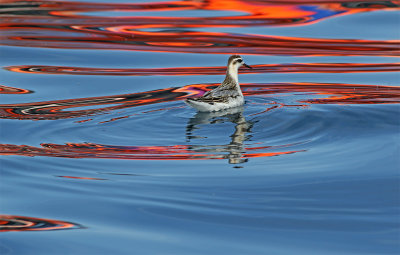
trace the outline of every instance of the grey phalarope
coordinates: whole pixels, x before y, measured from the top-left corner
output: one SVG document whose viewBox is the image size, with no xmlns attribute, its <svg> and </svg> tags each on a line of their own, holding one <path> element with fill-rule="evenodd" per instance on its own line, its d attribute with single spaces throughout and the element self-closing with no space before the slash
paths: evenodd
<svg viewBox="0 0 400 255">
<path fill-rule="evenodd" d="M 237 55 L 231 55 L 228 61 L 226 76 L 224 81 L 216 88 L 206 93 L 201 97 L 197 98 L 189 98 L 185 100 L 185 103 L 195 108 L 199 111 L 204 112 L 220 111 L 221 110 L 240 106 L 244 104 L 244 97 L 241 90 L 238 80 L 238 69 L 243 65 L 249 68 L 252 68 L 246 64 L 245 64 L 241 56 Z"/>
</svg>

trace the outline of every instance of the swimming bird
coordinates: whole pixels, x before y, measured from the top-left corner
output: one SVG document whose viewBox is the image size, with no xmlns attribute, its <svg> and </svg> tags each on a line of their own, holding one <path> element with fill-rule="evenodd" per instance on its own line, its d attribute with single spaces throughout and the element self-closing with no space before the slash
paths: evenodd
<svg viewBox="0 0 400 255">
<path fill-rule="evenodd" d="M 197 98 L 189 98 L 185 100 L 185 103 L 193 107 L 199 111 L 204 112 L 220 111 L 221 110 L 230 108 L 240 106 L 244 104 L 244 97 L 241 90 L 238 80 L 238 70 L 243 64 L 245 67 L 252 68 L 246 64 L 245 64 L 241 56 L 237 55 L 233 55 L 229 57 L 228 62 L 226 76 L 223 82 L 216 88 L 206 93 L 201 97 Z"/>
</svg>

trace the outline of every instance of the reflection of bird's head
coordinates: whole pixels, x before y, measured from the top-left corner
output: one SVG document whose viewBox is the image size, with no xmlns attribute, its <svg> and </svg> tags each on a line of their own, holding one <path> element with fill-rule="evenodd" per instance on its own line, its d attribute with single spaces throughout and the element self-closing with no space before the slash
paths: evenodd
<svg viewBox="0 0 400 255">
<path fill-rule="evenodd" d="M 251 67 L 244 63 L 243 59 L 242 58 L 240 55 L 232 55 L 228 60 L 228 70 L 233 71 L 237 71 L 243 64 L 246 67 L 251 68 Z"/>
</svg>

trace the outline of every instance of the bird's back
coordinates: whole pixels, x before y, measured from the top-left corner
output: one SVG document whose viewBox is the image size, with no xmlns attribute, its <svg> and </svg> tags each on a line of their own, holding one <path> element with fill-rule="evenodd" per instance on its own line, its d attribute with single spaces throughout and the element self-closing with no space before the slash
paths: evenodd
<svg viewBox="0 0 400 255">
<path fill-rule="evenodd" d="M 198 99 L 202 98 L 206 99 L 207 98 L 226 97 L 242 96 L 241 95 L 240 91 L 236 88 L 239 86 L 230 76 L 226 76 L 225 80 L 216 88 L 206 93 L 201 97 Z"/>
</svg>

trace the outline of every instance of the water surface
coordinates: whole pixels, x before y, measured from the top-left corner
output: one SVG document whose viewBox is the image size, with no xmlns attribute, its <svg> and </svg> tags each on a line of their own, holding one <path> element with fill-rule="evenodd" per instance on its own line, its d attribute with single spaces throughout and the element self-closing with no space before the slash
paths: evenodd
<svg viewBox="0 0 400 255">
<path fill-rule="evenodd" d="M 139 1 L 6 1 L 0 3 L 0 79 L 0 152 L 1 156 L 0 207 L 0 254 L 174 254 L 399 254 L 399 166 L 400 120 L 399 1 L 302 1 L 177 1 L 173 2 Z M 241 69 L 239 77 L 246 102 L 243 107 L 214 113 L 198 113 L 183 103 L 184 98 L 200 96 L 220 83 L 224 77 L 226 62 L 230 54 L 240 54 L 253 69 Z"/>
</svg>

